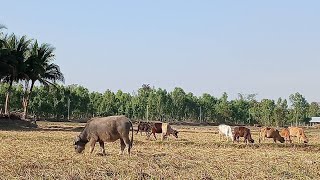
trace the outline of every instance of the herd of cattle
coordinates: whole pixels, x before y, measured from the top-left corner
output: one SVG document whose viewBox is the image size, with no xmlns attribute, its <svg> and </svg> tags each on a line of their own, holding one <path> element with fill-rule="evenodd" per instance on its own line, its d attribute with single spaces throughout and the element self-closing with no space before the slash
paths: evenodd
<svg viewBox="0 0 320 180">
<path fill-rule="evenodd" d="M 88 142 L 90 146 L 90 153 L 92 153 L 94 149 L 96 142 L 100 142 L 99 143 L 101 150 L 101 154 L 105 156 L 104 142 L 113 142 L 120 139 L 120 143 L 121 147 L 120 154 L 123 154 L 125 147 L 129 155 L 132 147 L 133 141 L 133 125 L 131 121 L 127 117 L 123 116 L 108 116 L 110 117 L 94 118 L 88 121 L 84 129 L 76 138 L 74 143 L 76 152 L 81 153 L 85 148 L 85 146 Z M 293 127 L 285 128 L 280 131 L 274 128 L 266 127 L 260 129 L 259 138 L 259 143 L 267 138 L 272 138 L 274 142 L 278 141 L 282 143 L 287 142 L 292 143 L 292 137 L 297 137 L 298 141 L 301 142 L 307 143 L 308 141 L 303 129 L 298 127 Z M 172 128 L 169 123 L 155 122 L 139 122 L 136 133 L 137 135 L 140 130 L 140 133 L 145 132 L 149 139 L 152 133 L 156 140 L 156 134 L 161 132 L 161 139 L 163 140 L 169 136 L 172 135 L 178 139 L 178 131 Z M 239 142 L 240 137 L 243 137 L 245 143 L 255 143 L 251 135 L 251 132 L 249 128 L 241 126 L 234 127 L 233 133 L 231 127 L 224 124 L 218 126 L 220 141 L 222 136 L 226 136 L 228 140 L 231 139 L 234 143 L 235 141 Z M 131 130 L 131 140 L 129 135 Z"/>
<path fill-rule="evenodd" d="M 278 141 L 282 143 L 287 142 L 292 143 L 292 137 L 297 137 L 299 143 L 303 141 L 304 143 L 308 143 L 308 140 L 305 134 L 303 129 L 299 127 L 292 127 L 284 128 L 280 131 L 274 128 L 270 127 L 264 127 L 260 129 L 259 136 L 259 143 L 260 143 L 266 139 L 264 138 L 272 138 L 275 143 Z M 255 142 L 251 136 L 251 132 L 249 128 L 240 126 L 241 127 L 236 127 L 235 126 L 233 134 L 230 126 L 223 124 L 222 124 L 218 126 L 219 132 L 219 136 L 221 139 L 221 135 L 225 135 L 226 137 L 231 139 L 231 140 L 239 142 L 239 138 L 242 137 L 244 138 L 244 142 L 248 142 L 253 143 Z"/>
</svg>

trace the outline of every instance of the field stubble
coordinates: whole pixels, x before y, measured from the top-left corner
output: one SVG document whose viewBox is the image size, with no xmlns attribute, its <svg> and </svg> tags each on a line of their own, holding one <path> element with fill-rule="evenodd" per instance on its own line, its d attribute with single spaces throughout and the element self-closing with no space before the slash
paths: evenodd
<svg viewBox="0 0 320 180">
<path fill-rule="evenodd" d="M 220 142 L 216 127 L 194 127 L 180 126 L 174 127 L 181 131 L 178 139 L 171 137 L 164 142 L 152 139 L 147 141 L 146 136 L 134 135 L 134 144 L 131 157 L 118 155 L 120 147 L 119 141 L 112 143 L 105 143 L 107 156 L 90 155 L 87 148 L 83 154 L 76 154 L 73 147 L 73 139 L 80 132 L 69 131 L 80 126 L 79 124 L 53 123 L 47 123 L 41 122 L 40 126 L 44 130 L 27 131 L 9 130 L 0 132 L 1 147 L 0 152 L 0 179 L 259 179 L 316 179 L 320 177 L 320 134 L 319 129 L 307 129 L 307 135 L 310 141 L 309 145 L 298 144 L 294 145 L 274 144 L 270 139 L 262 144 L 245 145 L 244 143 Z M 253 129 L 253 137 L 258 143 L 258 132 Z M 97 143 L 95 153 L 99 152 L 99 147 Z"/>
</svg>

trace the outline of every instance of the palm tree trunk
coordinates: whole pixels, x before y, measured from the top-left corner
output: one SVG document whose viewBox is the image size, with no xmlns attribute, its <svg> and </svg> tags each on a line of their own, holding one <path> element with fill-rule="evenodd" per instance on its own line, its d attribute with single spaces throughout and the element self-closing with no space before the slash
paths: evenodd
<svg viewBox="0 0 320 180">
<path fill-rule="evenodd" d="M 5 108 L 5 114 L 8 115 L 10 114 L 10 110 L 9 105 L 10 107 L 9 103 L 10 105 L 10 97 L 12 88 L 13 80 L 10 80 L 10 82 L 8 90 L 6 95 Z"/>
<path fill-rule="evenodd" d="M 24 117 L 22 118 L 27 119 L 28 111 L 29 102 L 30 96 L 32 92 L 34 85 L 35 81 L 32 81 L 31 86 L 29 92 L 25 92 L 27 93 L 25 98 L 24 101 L 23 105 L 24 107 L 24 111 L 23 115 Z"/>
</svg>

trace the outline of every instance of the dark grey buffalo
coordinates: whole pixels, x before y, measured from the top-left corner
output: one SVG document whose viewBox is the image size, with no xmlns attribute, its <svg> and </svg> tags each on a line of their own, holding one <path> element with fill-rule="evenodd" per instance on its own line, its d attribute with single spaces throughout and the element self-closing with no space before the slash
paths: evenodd
<svg viewBox="0 0 320 180">
<path fill-rule="evenodd" d="M 130 151 L 132 147 L 133 141 L 133 127 L 131 121 L 127 117 L 123 116 L 110 116 L 108 117 L 94 118 L 88 121 L 84 129 L 80 134 L 80 135 L 76 137 L 75 142 L 75 148 L 76 152 L 81 153 L 85 149 L 85 145 L 89 142 L 90 148 L 90 153 L 92 153 L 94 149 L 96 142 L 99 142 L 101 150 L 102 155 L 105 155 L 104 142 L 113 142 L 119 139 L 121 144 L 121 149 L 120 154 L 123 154 L 124 149 L 127 147 L 128 153 L 130 156 Z M 132 133 L 131 140 L 129 138 L 129 134 L 131 128 Z"/>
</svg>

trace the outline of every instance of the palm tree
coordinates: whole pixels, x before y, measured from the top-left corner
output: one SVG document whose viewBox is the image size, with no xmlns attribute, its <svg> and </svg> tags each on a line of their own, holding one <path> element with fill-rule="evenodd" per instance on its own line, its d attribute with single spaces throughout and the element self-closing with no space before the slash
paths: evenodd
<svg viewBox="0 0 320 180">
<path fill-rule="evenodd" d="M 39 46 L 37 41 L 35 41 L 32 45 L 30 51 L 30 55 L 26 61 L 26 73 L 28 77 L 26 80 L 26 87 L 28 87 L 30 81 L 31 83 L 30 88 L 26 90 L 23 99 L 24 114 L 24 118 L 27 118 L 29 101 L 31 92 L 32 92 L 35 82 L 38 81 L 42 84 L 46 86 L 50 85 L 54 85 L 55 82 L 58 81 L 64 82 L 64 77 L 58 65 L 51 63 L 54 59 L 55 55 L 54 54 L 54 48 L 48 44 L 42 44 Z"/>
<path fill-rule="evenodd" d="M 10 96 L 13 82 L 17 82 L 20 80 L 27 78 L 26 74 L 25 73 L 26 68 L 25 66 L 25 62 L 31 41 L 25 36 L 21 36 L 23 37 L 19 38 L 13 34 L 12 35 L 4 37 L 4 42 L 3 46 L 6 51 L 5 55 L 3 59 L 9 68 L 3 78 L 5 82 L 9 83 L 9 87 L 6 95 L 5 110 L 5 114 L 9 114 L 9 108 Z"/>
<path fill-rule="evenodd" d="M 1 30 L 1 29 L 5 29 L 5 26 L 4 26 L 0 24 L 0 81 L 7 73 L 5 72 L 7 72 L 9 68 L 7 63 L 5 61 L 4 57 L 6 53 L 6 49 L 4 47 L 5 42 L 2 31 Z"/>
</svg>

